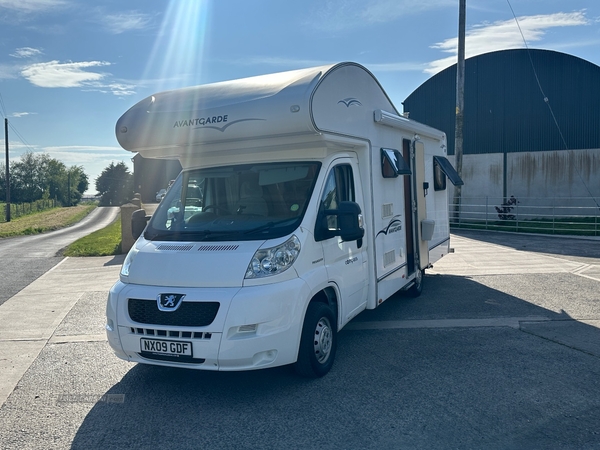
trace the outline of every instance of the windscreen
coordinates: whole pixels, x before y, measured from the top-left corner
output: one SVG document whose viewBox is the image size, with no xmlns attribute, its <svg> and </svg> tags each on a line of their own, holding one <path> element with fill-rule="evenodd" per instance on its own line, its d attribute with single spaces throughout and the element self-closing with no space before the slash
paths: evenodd
<svg viewBox="0 0 600 450">
<path fill-rule="evenodd" d="M 145 238 L 152 240 L 218 241 L 267 239 L 284 236 L 299 226 L 309 201 L 320 166 L 319 162 L 300 162 L 296 163 L 271 163 L 236 165 L 184 171 L 172 185 L 150 221 L 145 233 Z"/>
</svg>

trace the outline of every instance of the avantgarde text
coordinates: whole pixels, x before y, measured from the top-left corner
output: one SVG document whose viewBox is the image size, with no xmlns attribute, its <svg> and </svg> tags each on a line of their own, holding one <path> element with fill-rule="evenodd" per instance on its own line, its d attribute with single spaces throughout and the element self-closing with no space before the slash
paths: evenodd
<svg viewBox="0 0 600 450">
<path fill-rule="evenodd" d="M 214 116 L 210 117 L 189 119 L 184 120 L 176 121 L 173 128 L 181 127 L 204 126 L 209 124 L 224 123 L 228 121 L 228 115 L 220 115 L 218 116 Z"/>
</svg>

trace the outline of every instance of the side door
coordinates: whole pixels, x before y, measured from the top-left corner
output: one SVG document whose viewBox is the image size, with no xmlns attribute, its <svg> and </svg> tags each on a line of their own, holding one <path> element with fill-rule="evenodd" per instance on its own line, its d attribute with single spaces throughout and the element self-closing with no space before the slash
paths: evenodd
<svg viewBox="0 0 600 450">
<path fill-rule="evenodd" d="M 324 260 L 329 280 L 336 284 L 341 297 L 340 306 L 340 315 L 343 325 L 366 307 L 366 299 L 368 283 L 366 240 L 361 239 L 344 242 L 337 233 L 338 229 L 337 216 L 333 215 L 326 215 L 324 211 L 336 210 L 341 201 L 350 201 L 358 203 L 364 212 L 362 196 L 355 186 L 360 186 L 357 167 L 350 159 L 342 159 L 337 161 L 329 169 L 323 191 L 320 198 L 319 211 L 315 232 L 315 239 L 321 242 L 323 248 Z"/>
</svg>

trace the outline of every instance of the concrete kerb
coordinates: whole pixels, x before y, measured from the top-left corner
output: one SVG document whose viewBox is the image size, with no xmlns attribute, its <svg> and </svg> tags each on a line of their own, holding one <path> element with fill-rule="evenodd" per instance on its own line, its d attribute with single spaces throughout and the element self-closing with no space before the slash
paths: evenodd
<svg viewBox="0 0 600 450">
<path fill-rule="evenodd" d="M 118 278 L 121 264 L 124 256 L 111 257 L 79 258 L 66 258 L 53 268 L 0 306 L 0 375 L 0 405 L 3 405 L 27 370 L 45 346 L 52 339 L 56 329 L 78 301 L 87 292 L 107 292 Z M 96 340 L 99 336 L 93 336 Z"/>
</svg>

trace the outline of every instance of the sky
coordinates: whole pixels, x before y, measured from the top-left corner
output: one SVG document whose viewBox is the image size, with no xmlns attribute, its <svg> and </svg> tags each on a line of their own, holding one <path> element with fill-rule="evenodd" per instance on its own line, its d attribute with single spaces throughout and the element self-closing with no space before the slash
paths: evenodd
<svg viewBox="0 0 600 450">
<path fill-rule="evenodd" d="M 115 124 L 119 117 L 137 102 L 159 91 L 347 61 L 361 63 L 374 74 L 400 112 L 404 101 L 421 83 L 457 61 L 458 0 L 59 0 L 0 0 L 0 116 L 9 120 L 9 154 L 11 162 L 27 151 L 46 153 L 68 166 L 82 166 L 90 181 L 89 194 L 95 194 L 95 180 L 110 163 L 125 162 L 132 171 L 131 153 L 122 149 L 115 138 Z M 567 53 L 600 65 L 600 2 L 589 0 L 466 0 L 466 58 L 501 49 L 524 48 L 546 49 Z M 5 159 L 3 137 L 0 151 Z"/>
</svg>

